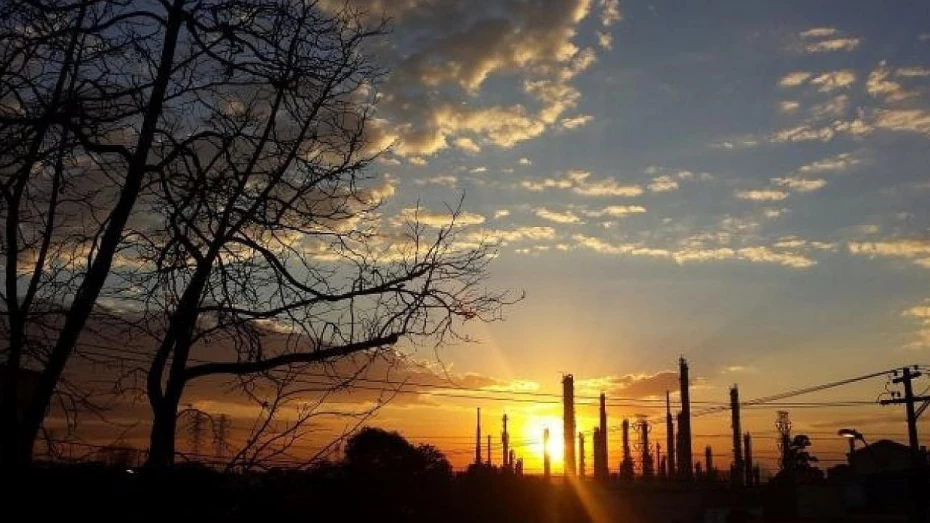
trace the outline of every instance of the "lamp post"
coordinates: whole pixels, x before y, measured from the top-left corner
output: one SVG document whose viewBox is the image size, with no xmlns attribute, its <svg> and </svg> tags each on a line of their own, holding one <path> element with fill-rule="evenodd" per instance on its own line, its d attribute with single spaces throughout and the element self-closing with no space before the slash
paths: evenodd
<svg viewBox="0 0 930 523">
<path fill-rule="evenodd" d="M 843 428 L 838 431 L 838 435 L 848 440 L 849 448 L 848 458 L 850 466 L 852 464 L 852 460 L 855 449 L 855 441 L 860 439 L 867 448 L 868 445 L 863 435 L 855 429 Z"/>
</svg>

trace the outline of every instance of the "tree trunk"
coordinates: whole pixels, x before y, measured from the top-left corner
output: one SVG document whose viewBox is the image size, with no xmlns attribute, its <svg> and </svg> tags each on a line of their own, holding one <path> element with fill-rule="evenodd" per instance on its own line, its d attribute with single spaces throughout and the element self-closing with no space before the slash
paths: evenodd
<svg viewBox="0 0 930 523">
<path fill-rule="evenodd" d="M 174 464 L 175 450 L 175 439 L 177 423 L 177 415 L 180 395 L 166 394 L 159 402 L 158 408 L 153 411 L 153 423 L 150 435 L 150 444 L 147 465 L 154 468 L 170 467 Z"/>
</svg>

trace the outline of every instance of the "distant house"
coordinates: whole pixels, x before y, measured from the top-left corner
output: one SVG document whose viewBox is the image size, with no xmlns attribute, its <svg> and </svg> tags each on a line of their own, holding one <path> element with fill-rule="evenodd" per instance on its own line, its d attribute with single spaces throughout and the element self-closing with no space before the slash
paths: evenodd
<svg viewBox="0 0 930 523">
<path fill-rule="evenodd" d="M 862 448 L 855 450 L 850 458 L 850 472 L 855 476 L 900 472 L 905 471 L 911 468 L 911 456 L 909 446 L 891 440 L 883 439 Z"/>
</svg>

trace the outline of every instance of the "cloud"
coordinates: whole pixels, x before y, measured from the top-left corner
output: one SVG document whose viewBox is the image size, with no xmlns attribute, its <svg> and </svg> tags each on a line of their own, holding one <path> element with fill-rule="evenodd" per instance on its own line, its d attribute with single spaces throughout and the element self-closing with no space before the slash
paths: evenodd
<svg viewBox="0 0 930 523">
<path fill-rule="evenodd" d="M 664 397 L 667 390 L 673 392 L 678 390 L 680 384 L 677 371 L 662 371 L 654 374 L 629 374 L 621 376 L 608 376 L 596 378 L 578 380 L 575 382 L 581 394 L 586 395 L 591 395 L 603 392 L 609 397 L 643 398 L 652 397 Z"/>
<path fill-rule="evenodd" d="M 611 243 L 598 238 L 579 234 L 571 236 L 576 246 L 606 255 L 641 256 L 671 260 L 678 264 L 732 260 L 774 264 L 797 269 L 805 269 L 817 264 L 816 261 L 799 252 L 781 249 L 775 250 L 766 246 L 752 246 L 740 248 L 721 247 L 713 248 L 705 248 L 699 245 L 687 245 L 675 250 L 651 247 L 638 243 Z"/>
<path fill-rule="evenodd" d="M 399 221 L 407 221 L 416 222 L 427 226 L 439 228 L 448 226 L 452 223 L 453 215 L 451 212 L 437 212 L 422 208 L 405 208 L 400 211 L 399 217 Z M 477 225 L 485 222 L 485 217 L 476 213 L 461 211 L 458 215 L 454 217 L 456 225 L 464 226 Z"/>
<path fill-rule="evenodd" d="M 784 178 L 773 178 L 772 181 L 775 185 L 797 192 L 812 192 L 821 189 L 828 183 L 822 179 L 808 179 L 797 177 L 786 177 Z"/>
<path fill-rule="evenodd" d="M 601 23 L 604 27 L 608 27 L 623 19 L 620 7 L 620 0 L 600 0 L 600 4 L 602 9 L 601 14 Z"/>
<path fill-rule="evenodd" d="M 921 257 L 930 257 L 930 241 L 923 239 L 887 239 L 889 240 L 862 242 L 850 242 L 846 245 L 851 253 L 859 255 L 864 255 L 872 257 L 893 257 L 909 259 Z"/>
<path fill-rule="evenodd" d="M 859 38 L 849 37 L 845 38 L 839 38 L 819 41 L 810 43 L 805 46 L 806 52 L 811 53 L 831 52 L 840 51 L 851 51 L 855 49 L 860 45 L 861 41 Z"/>
<path fill-rule="evenodd" d="M 788 197 L 788 193 L 782 190 L 768 189 L 763 190 L 736 191 L 735 196 L 740 199 L 759 201 L 780 201 L 785 199 Z"/>
<path fill-rule="evenodd" d="M 902 67 L 896 69 L 895 74 L 897 76 L 908 78 L 921 77 L 926 77 L 930 76 L 930 68 L 918 66 L 913 66 L 911 67 Z"/>
<path fill-rule="evenodd" d="M 880 109 L 876 111 L 873 123 L 875 127 L 898 132 L 910 132 L 930 136 L 930 111 L 921 109 L 891 110 Z"/>
<path fill-rule="evenodd" d="M 613 43 L 613 36 L 607 32 L 602 32 L 597 32 L 598 43 L 601 48 L 607 50 L 611 50 Z"/>
<path fill-rule="evenodd" d="M 851 153 L 842 153 L 837 155 L 825 158 L 800 166 L 797 171 L 803 174 L 814 174 L 836 172 L 845 171 L 862 162 Z"/>
<path fill-rule="evenodd" d="M 519 165 L 523 166 L 527 166 L 532 165 L 532 161 L 527 158 L 523 157 L 518 160 Z"/>
<path fill-rule="evenodd" d="M 549 189 L 571 189 L 574 193 L 585 196 L 600 197 L 612 196 L 629 197 L 640 196 L 643 192 L 642 186 L 634 185 L 624 185 L 611 178 L 594 181 L 589 181 L 590 173 L 586 171 L 574 170 L 568 170 L 560 178 L 548 178 L 541 180 L 525 180 L 521 182 L 520 186 L 531 191 L 539 192 Z"/>
<path fill-rule="evenodd" d="M 382 14 L 391 19 L 394 30 L 387 36 L 388 42 L 378 48 L 379 58 L 391 72 L 382 85 L 378 103 L 379 119 L 385 121 L 371 139 L 379 144 L 394 144 L 394 152 L 399 156 L 428 157 L 448 147 L 457 147 L 467 152 L 474 152 L 474 145 L 508 147 L 537 137 L 558 124 L 561 114 L 576 105 L 580 96 L 570 81 L 597 61 L 595 50 L 576 45 L 580 23 L 590 15 L 592 0 L 555 0 L 547 2 L 497 2 L 493 6 L 466 2 L 427 2 L 416 0 L 350 0 L 351 6 L 376 22 Z M 524 88 L 522 98 L 505 105 L 481 105 L 478 96 L 490 77 Z M 615 0 L 603 1 L 599 14 L 610 25 L 619 19 L 619 6 Z M 340 0 L 323 0 L 322 7 L 336 11 L 344 7 Z"/>
<path fill-rule="evenodd" d="M 577 185 L 572 189 L 575 193 L 586 196 L 608 196 L 631 197 L 639 196 L 643 193 L 643 189 L 637 185 L 625 185 L 619 184 L 613 179 L 605 179 L 599 181 Z"/>
<path fill-rule="evenodd" d="M 470 173 L 475 174 L 481 174 L 486 173 L 488 169 L 486 167 L 482 166 L 478 166 L 473 168 L 469 170 Z"/>
<path fill-rule="evenodd" d="M 804 83 L 813 76 L 811 72 L 796 71 L 787 74 L 780 79 L 779 85 L 783 87 L 795 87 Z"/>
<path fill-rule="evenodd" d="M 828 93 L 840 89 L 849 87 L 855 82 L 856 78 L 855 73 L 850 70 L 840 70 L 838 71 L 833 71 L 820 74 L 814 77 L 810 81 L 811 84 L 819 86 L 818 91 Z"/>
<path fill-rule="evenodd" d="M 459 149 L 465 152 L 473 154 L 479 153 L 481 150 L 480 146 L 473 140 L 467 137 L 461 137 L 454 140 L 454 145 Z"/>
<path fill-rule="evenodd" d="M 679 183 L 669 175 L 664 175 L 653 178 L 652 181 L 647 186 L 650 191 L 655 192 L 665 192 L 677 190 L 679 187 Z"/>
<path fill-rule="evenodd" d="M 776 132 L 769 137 L 770 141 L 778 143 L 791 142 L 818 141 L 826 142 L 831 140 L 839 134 L 847 134 L 853 137 L 860 137 L 870 134 L 874 129 L 873 125 L 858 118 L 854 120 L 836 120 L 827 126 L 819 127 L 813 127 L 806 124 Z"/>
<path fill-rule="evenodd" d="M 506 217 L 510 215 L 511 211 L 506 209 L 503 209 L 495 211 L 493 215 L 494 219 L 498 219 Z"/>
<path fill-rule="evenodd" d="M 646 207 L 635 205 L 611 205 L 599 210 L 592 211 L 590 210 L 584 212 L 585 216 L 596 217 L 608 217 L 619 218 L 634 214 L 646 213 Z"/>
<path fill-rule="evenodd" d="M 772 219 L 780 217 L 784 214 L 789 212 L 789 210 L 784 208 L 767 208 L 763 210 L 763 215 L 767 218 Z"/>
<path fill-rule="evenodd" d="M 414 156 L 416 157 L 410 157 L 408 160 L 409 163 L 414 166 L 424 166 L 427 164 L 427 160 L 424 158 Z"/>
<path fill-rule="evenodd" d="M 867 91 L 871 96 L 882 99 L 886 102 L 892 103 L 907 99 L 916 96 L 916 92 L 905 90 L 903 86 L 892 80 L 890 80 L 891 72 L 883 61 L 879 67 L 872 71 L 867 78 L 866 87 Z"/>
<path fill-rule="evenodd" d="M 568 118 L 563 118 L 560 122 L 560 127 L 567 129 L 574 129 L 585 125 L 593 120 L 593 116 L 589 115 L 579 115 L 574 117 Z"/>
<path fill-rule="evenodd" d="M 848 111 L 849 103 L 849 97 L 846 95 L 838 95 L 822 103 L 812 106 L 809 112 L 812 118 L 817 119 L 828 118 L 835 118 L 843 116 Z"/>
<path fill-rule="evenodd" d="M 926 300 L 920 305 L 912 307 L 902 312 L 902 316 L 914 319 L 919 322 L 920 326 L 915 335 L 915 339 L 906 345 L 905 348 L 914 349 L 922 349 L 930 347 L 930 300 Z"/>
<path fill-rule="evenodd" d="M 416 185 L 439 185 L 453 188 L 457 186 L 458 180 L 456 176 L 448 175 L 440 175 L 438 176 L 416 180 Z"/>
<path fill-rule="evenodd" d="M 800 108 L 800 103 L 796 101 L 792 100 L 787 100 L 779 102 L 779 108 L 781 112 L 786 113 L 794 112 Z"/>
<path fill-rule="evenodd" d="M 816 27 L 804 31 L 799 34 L 803 38 L 823 38 L 832 36 L 837 34 L 838 30 L 834 28 L 828 27 Z"/>
<path fill-rule="evenodd" d="M 565 224 L 579 224 L 584 222 L 579 217 L 571 211 L 557 212 L 559 211 L 552 211 L 545 208 L 540 208 L 535 210 L 535 214 L 542 219 L 556 223 Z"/>
</svg>

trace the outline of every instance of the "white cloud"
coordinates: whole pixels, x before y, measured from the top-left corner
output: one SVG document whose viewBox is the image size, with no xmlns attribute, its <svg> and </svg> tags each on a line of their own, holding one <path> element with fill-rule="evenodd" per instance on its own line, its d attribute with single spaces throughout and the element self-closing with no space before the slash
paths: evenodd
<svg viewBox="0 0 930 523">
<path fill-rule="evenodd" d="M 809 43 L 805 47 L 806 51 L 810 53 L 832 52 L 839 51 L 851 51 L 855 49 L 860 45 L 861 41 L 860 38 L 848 37 L 846 38 L 838 38 Z"/>
<path fill-rule="evenodd" d="M 608 217 L 619 218 L 634 214 L 646 213 L 646 207 L 635 205 L 611 205 L 595 211 L 585 211 L 584 214 L 591 217 Z"/>
<path fill-rule="evenodd" d="M 463 226 L 477 225 L 485 222 L 485 217 L 476 213 L 461 211 L 455 216 L 450 212 L 438 212 L 422 208 L 406 208 L 401 210 L 399 217 L 399 221 L 405 221 L 416 222 L 427 226 L 439 228 L 449 226 L 454 218 L 456 225 Z"/>
<path fill-rule="evenodd" d="M 598 43 L 600 47 L 606 50 L 611 50 L 613 43 L 613 36 L 607 32 L 603 32 L 599 31 L 597 34 L 598 39 Z"/>
<path fill-rule="evenodd" d="M 901 84 L 889 79 L 892 74 L 883 61 L 879 66 L 869 74 L 866 85 L 867 91 L 871 96 L 884 99 L 887 102 L 896 102 L 916 96 L 917 92 L 907 91 Z"/>
<path fill-rule="evenodd" d="M 565 224 L 578 224 L 583 223 L 581 218 L 571 211 L 566 211 L 562 212 L 549 210 L 545 208 L 539 208 L 534 211 L 539 218 L 556 223 Z"/>
<path fill-rule="evenodd" d="M 482 166 L 471 168 L 469 172 L 473 174 L 481 174 L 486 173 L 488 169 L 486 167 Z"/>
<path fill-rule="evenodd" d="M 861 255 L 885 257 L 896 257 L 909 259 L 927 256 L 930 256 L 930 241 L 922 239 L 889 239 L 889 240 L 865 242 L 850 242 L 846 245 L 851 253 Z"/>
<path fill-rule="evenodd" d="M 797 177 L 786 177 L 784 178 L 773 178 L 772 181 L 775 185 L 797 192 L 812 192 L 821 189 L 828 183 L 822 179 L 808 179 Z"/>
<path fill-rule="evenodd" d="M 494 212 L 494 216 L 493 214 L 494 219 L 498 219 L 506 217 L 510 215 L 511 211 L 506 209 L 502 209 Z"/>
<path fill-rule="evenodd" d="M 586 171 L 574 170 L 568 170 L 560 178 L 548 178 L 540 180 L 525 180 L 521 182 L 520 186 L 531 191 L 539 192 L 549 189 L 570 189 L 576 194 L 595 197 L 608 196 L 632 197 L 641 195 L 644 191 L 639 185 L 624 185 L 611 178 L 594 181 L 590 181 L 590 173 Z"/>
<path fill-rule="evenodd" d="M 620 0 L 600 0 L 602 10 L 601 15 L 601 22 L 603 26 L 608 27 L 623 19 L 620 7 Z"/>
<path fill-rule="evenodd" d="M 416 156 L 408 158 L 408 162 L 412 165 L 417 166 L 424 166 L 427 164 L 427 160 L 424 158 Z"/>
<path fill-rule="evenodd" d="M 578 116 L 567 118 L 563 118 L 560 122 L 560 127 L 567 129 L 574 129 L 585 125 L 593 120 L 593 116 L 589 115 L 578 115 Z"/>
<path fill-rule="evenodd" d="M 647 186 L 650 191 L 655 192 L 666 192 L 676 190 L 679 188 L 679 183 L 669 175 L 664 175 L 653 178 L 652 181 Z"/>
<path fill-rule="evenodd" d="M 834 118 L 843 116 L 847 112 L 849 105 L 849 97 L 846 95 L 838 95 L 822 103 L 815 105 L 810 109 L 810 113 L 813 118 L 817 119 L 830 117 Z"/>
<path fill-rule="evenodd" d="M 812 72 L 795 71 L 787 74 L 780 79 L 779 85 L 783 87 L 795 87 L 802 84 L 812 77 Z"/>
<path fill-rule="evenodd" d="M 930 68 L 919 66 L 912 66 L 910 67 L 902 67 L 896 69 L 895 74 L 897 76 L 908 78 L 921 77 L 926 77 L 930 76 Z"/>
<path fill-rule="evenodd" d="M 526 166 L 532 165 L 532 161 L 527 158 L 523 157 L 518 160 L 519 165 Z"/>
<path fill-rule="evenodd" d="M 825 158 L 800 166 L 797 171 L 804 174 L 811 174 L 833 172 L 845 171 L 862 162 L 851 153 L 842 153 L 837 155 Z"/>
<path fill-rule="evenodd" d="M 850 70 L 840 70 L 823 73 L 816 76 L 811 79 L 809 83 L 819 86 L 819 91 L 828 93 L 838 89 L 847 88 L 855 82 L 856 78 L 855 73 Z"/>
<path fill-rule="evenodd" d="M 879 128 L 893 131 L 919 133 L 930 137 L 930 111 L 919 109 L 909 109 L 905 110 L 877 110 L 875 114 L 874 125 Z"/>
<path fill-rule="evenodd" d="M 780 201 L 785 199 L 788 197 L 788 193 L 782 190 L 768 189 L 763 190 L 736 191 L 735 196 L 740 199 L 759 201 Z"/>
<path fill-rule="evenodd" d="M 470 153 L 475 154 L 480 152 L 481 148 L 475 141 L 470 138 L 466 137 L 461 137 L 454 140 L 454 145 L 461 150 Z"/>
<path fill-rule="evenodd" d="M 643 188 L 637 185 L 624 185 L 620 184 L 615 180 L 610 178 L 603 180 L 576 185 L 573 189 L 575 193 L 586 196 L 607 196 L 634 197 L 643 194 Z"/>
<path fill-rule="evenodd" d="M 837 29 L 829 27 L 816 27 L 804 31 L 800 33 L 802 38 L 823 38 L 832 36 L 838 33 Z"/>
<path fill-rule="evenodd" d="M 767 208 L 763 210 L 763 215 L 767 218 L 772 219 L 777 218 L 789 212 L 789 210 L 784 208 Z"/>
<path fill-rule="evenodd" d="M 815 265 L 816 261 L 800 253 L 792 252 L 775 251 L 765 246 L 757 246 L 735 249 L 727 247 L 713 248 L 704 248 L 696 246 L 688 246 L 678 250 L 671 250 L 660 248 L 654 248 L 635 243 L 611 243 L 595 237 L 579 234 L 575 234 L 572 238 L 577 248 L 582 248 L 607 255 L 641 256 L 666 259 L 682 264 L 693 262 L 706 262 L 730 260 L 739 260 L 760 263 L 774 264 L 797 269 L 804 269 Z"/>
<path fill-rule="evenodd" d="M 794 112 L 800 108 L 800 103 L 796 101 L 792 100 L 786 100 L 779 103 L 779 108 L 781 112 L 786 113 Z"/>
<path fill-rule="evenodd" d="M 428 178 L 416 180 L 415 184 L 422 185 L 438 185 L 445 186 L 455 188 L 457 185 L 458 180 L 456 176 L 448 175 L 441 175 Z"/>
</svg>

